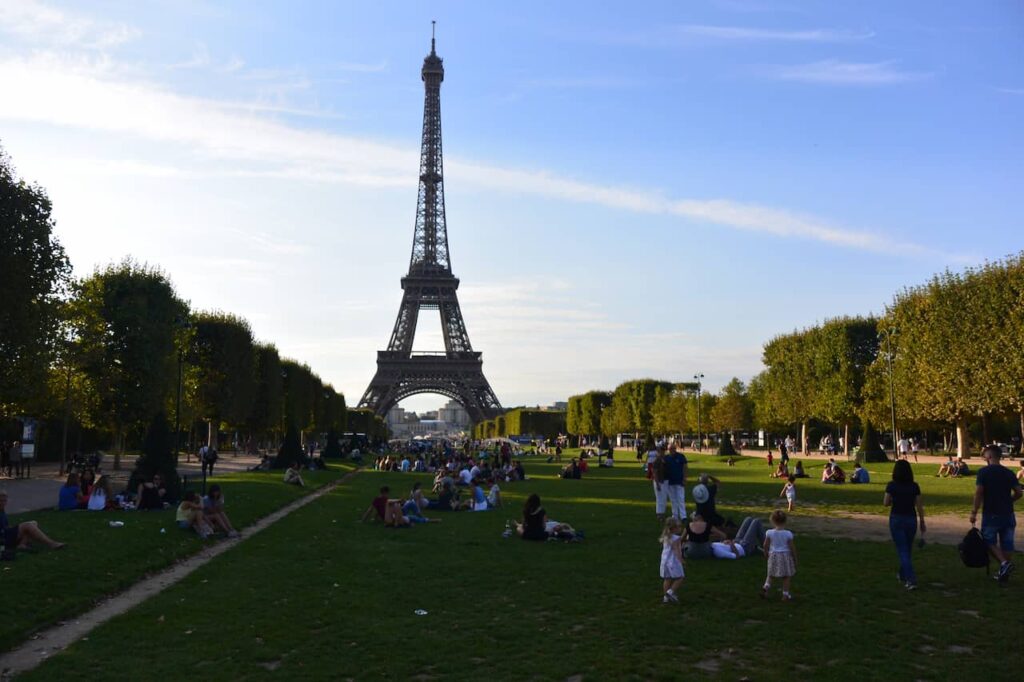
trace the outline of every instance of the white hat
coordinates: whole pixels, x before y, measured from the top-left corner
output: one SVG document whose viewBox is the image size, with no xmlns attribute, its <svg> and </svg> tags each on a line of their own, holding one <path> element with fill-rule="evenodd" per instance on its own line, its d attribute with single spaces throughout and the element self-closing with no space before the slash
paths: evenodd
<svg viewBox="0 0 1024 682">
<path fill-rule="evenodd" d="M 692 493 L 694 499 L 697 503 L 702 504 L 708 501 L 709 497 L 710 497 L 708 488 L 703 484 L 698 484 L 693 488 Z"/>
</svg>

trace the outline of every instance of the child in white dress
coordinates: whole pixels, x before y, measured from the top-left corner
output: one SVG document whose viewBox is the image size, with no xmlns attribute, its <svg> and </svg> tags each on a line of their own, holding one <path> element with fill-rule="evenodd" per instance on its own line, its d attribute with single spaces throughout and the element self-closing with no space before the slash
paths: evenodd
<svg viewBox="0 0 1024 682">
<path fill-rule="evenodd" d="M 761 592 L 761 597 L 766 597 L 770 589 L 773 578 L 782 578 L 782 597 L 785 602 L 793 599 L 790 591 L 791 577 L 795 574 L 797 560 L 793 533 L 784 528 L 787 519 L 786 513 L 780 510 L 775 510 L 771 515 L 770 519 L 773 525 L 773 529 L 766 531 L 766 536 L 763 548 L 767 558 L 767 576 Z"/>
<path fill-rule="evenodd" d="M 790 475 L 787 482 L 780 493 L 780 497 L 785 496 L 788 503 L 788 507 L 787 511 L 793 512 L 795 508 L 796 496 L 795 476 Z"/>
<path fill-rule="evenodd" d="M 670 517 L 666 520 L 660 539 L 662 546 L 660 573 L 663 580 L 663 603 L 675 603 L 679 601 L 676 592 L 682 584 L 684 577 L 683 559 L 681 546 L 683 530 L 682 522 L 678 518 Z"/>
</svg>

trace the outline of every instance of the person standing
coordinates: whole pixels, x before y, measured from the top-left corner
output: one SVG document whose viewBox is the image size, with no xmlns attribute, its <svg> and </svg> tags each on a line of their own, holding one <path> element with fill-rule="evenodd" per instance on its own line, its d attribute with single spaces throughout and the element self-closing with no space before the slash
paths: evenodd
<svg viewBox="0 0 1024 682">
<path fill-rule="evenodd" d="M 889 524 L 891 536 L 896 547 L 900 563 L 898 577 L 908 591 L 917 589 L 917 577 L 912 565 L 912 546 L 918 527 L 923 536 L 926 531 L 926 525 L 920 487 L 914 480 L 913 471 L 907 459 L 896 460 L 893 468 L 892 479 L 887 485 L 883 505 L 890 508 Z"/>
<path fill-rule="evenodd" d="M 665 456 L 663 447 L 659 446 L 648 453 L 648 477 L 652 480 L 655 497 L 656 507 L 656 514 L 659 520 L 663 520 L 666 513 L 666 505 L 668 497 L 668 487 L 665 478 Z"/>
<path fill-rule="evenodd" d="M 910 449 L 910 441 L 904 436 L 899 439 L 898 444 L 898 450 L 899 458 L 907 459 Z"/>
<path fill-rule="evenodd" d="M 672 509 L 672 517 L 678 519 L 686 519 L 685 500 L 685 488 L 688 471 L 688 463 L 686 457 L 679 451 L 674 441 L 669 448 L 669 453 L 665 460 L 665 485 L 668 499 L 671 503 Z"/>
<path fill-rule="evenodd" d="M 1001 464 L 1002 451 L 1000 447 L 995 445 L 987 445 L 982 453 L 988 465 L 979 469 L 976 479 L 976 487 L 970 519 L 972 526 L 976 524 L 978 509 L 982 509 L 981 533 L 993 557 L 1001 563 L 995 579 L 1005 584 L 1014 569 L 1011 559 L 1014 549 L 1015 517 L 1013 503 L 1022 497 L 1022 487 L 1012 472 Z"/>
<path fill-rule="evenodd" d="M 685 576 L 684 563 L 681 546 L 683 531 L 683 523 L 676 517 L 672 517 L 666 521 L 660 537 L 662 548 L 660 568 L 660 575 L 662 579 L 663 596 L 662 603 L 675 603 L 679 601 L 676 592 L 682 584 Z"/>
</svg>

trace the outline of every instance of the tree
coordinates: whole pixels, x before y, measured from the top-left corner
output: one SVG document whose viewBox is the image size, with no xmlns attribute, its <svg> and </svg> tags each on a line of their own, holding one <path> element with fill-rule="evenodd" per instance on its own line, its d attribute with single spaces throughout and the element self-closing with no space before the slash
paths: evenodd
<svg viewBox="0 0 1024 682">
<path fill-rule="evenodd" d="M 569 397 L 566 419 L 566 428 L 568 433 L 578 436 L 595 436 L 602 433 L 601 419 L 603 411 L 611 404 L 612 394 L 606 391 L 590 391 L 586 393 Z"/>
<path fill-rule="evenodd" d="M 0 285 L 0 359 L 0 415 L 12 415 L 32 409 L 45 393 L 48 369 L 51 364 L 59 338 L 60 303 L 68 292 L 71 268 L 63 248 L 53 234 L 54 225 L 51 215 L 51 203 L 43 188 L 19 180 L 8 156 L 0 149 Z"/>
<path fill-rule="evenodd" d="M 290 425 L 287 430 L 283 443 L 272 463 L 272 467 L 276 469 L 282 469 L 287 468 L 296 463 L 303 465 L 306 463 L 306 455 L 302 446 L 298 430 L 294 425 Z"/>
<path fill-rule="evenodd" d="M 690 430 L 691 426 L 688 414 L 689 389 L 687 385 L 678 384 L 670 391 L 659 391 L 653 408 L 653 425 L 655 433 L 664 434 L 682 434 Z"/>
<path fill-rule="evenodd" d="M 710 412 L 710 421 L 715 431 L 724 432 L 742 431 L 752 428 L 753 406 L 743 383 L 737 378 L 733 378 L 722 390 Z"/>
<path fill-rule="evenodd" d="M 195 335 L 189 361 L 199 369 L 199 381 L 198 402 L 200 415 L 208 423 L 208 444 L 216 446 L 216 436 L 222 421 L 232 427 L 243 426 L 251 414 L 257 395 L 256 365 L 257 357 L 251 329 L 247 321 L 230 314 L 205 312 L 196 314 L 193 324 Z"/>
<path fill-rule="evenodd" d="M 176 295 L 167 277 L 161 271 L 127 260 L 95 272 L 75 287 L 75 297 L 69 305 L 69 313 L 77 338 L 77 353 L 85 380 L 84 390 L 88 393 L 87 403 L 94 423 L 106 425 L 112 431 L 117 449 L 115 469 L 119 467 L 126 434 L 147 424 L 156 413 L 164 410 L 176 380 L 175 333 L 180 319 L 187 315 L 187 307 Z"/>
<path fill-rule="evenodd" d="M 158 412 L 153 417 L 148 428 L 143 442 L 142 453 L 136 460 L 135 467 L 129 479 L 129 490 L 134 492 L 140 483 L 152 480 L 154 475 L 159 474 L 167 491 L 165 499 L 172 502 L 180 499 L 181 487 L 172 446 L 172 437 L 164 412 Z"/>
<path fill-rule="evenodd" d="M 270 344 L 257 344 L 254 349 L 256 386 L 255 395 L 248 419 L 248 426 L 251 431 L 258 434 L 267 434 L 281 429 L 283 410 L 283 394 L 281 361 L 276 347 Z"/>
</svg>

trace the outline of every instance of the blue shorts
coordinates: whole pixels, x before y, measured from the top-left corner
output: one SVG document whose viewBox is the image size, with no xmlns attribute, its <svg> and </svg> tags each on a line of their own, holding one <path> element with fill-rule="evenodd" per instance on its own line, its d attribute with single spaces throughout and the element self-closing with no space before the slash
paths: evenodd
<svg viewBox="0 0 1024 682">
<path fill-rule="evenodd" d="M 179 528 L 185 530 L 189 529 L 192 525 L 190 521 L 184 520 L 180 520 L 176 522 L 178 527 Z"/>
<path fill-rule="evenodd" d="M 981 534 L 987 545 L 992 546 L 999 545 L 1004 552 L 1010 552 L 1014 551 L 1015 514 L 1005 515 L 982 515 Z"/>
</svg>

